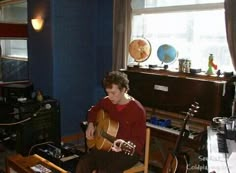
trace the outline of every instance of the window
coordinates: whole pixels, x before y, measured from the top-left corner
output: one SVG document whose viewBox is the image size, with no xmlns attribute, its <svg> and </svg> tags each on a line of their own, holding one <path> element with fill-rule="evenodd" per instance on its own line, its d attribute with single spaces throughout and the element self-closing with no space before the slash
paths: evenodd
<svg viewBox="0 0 236 173">
<path fill-rule="evenodd" d="M 150 64 L 155 65 L 162 65 L 162 62 L 158 59 L 157 54 L 158 47 L 163 44 L 170 44 L 177 50 L 178 54 L 177 59 L 191 59 L 191 68 L 200 68 L 204 71 L 206 71 L 208 67 L 208 58 L 211 53 L 214 57 L 214 62 L 222 72 L 227 71 L 234 71 L 227 43 L 225 25 L 224 4 L 223 0 L 133 0 L 132 3 L 133 12 L 132 27 L 131 40 L 138 38 L 146 38 L 151 43 L 152 49 L 150 57 L 145 61 L 140 64 L 146 66 Z M 176 69 L 178 68 L 178 60 L 169 65 L 169 68 Z M 128 65 L 134 63 L 134 59 L 129 54 L 128 61 Z"/>
<path fill-rule="evenodd" d="M 27 5 L 26 1 L 22 0 L 14 1 L 1 1 L 0 4 L 0 81 L 7 81 L 24 80 L 28 80 L 28 65 L 27 60 L 28 62 L 27 47 Z"/>
</svg>

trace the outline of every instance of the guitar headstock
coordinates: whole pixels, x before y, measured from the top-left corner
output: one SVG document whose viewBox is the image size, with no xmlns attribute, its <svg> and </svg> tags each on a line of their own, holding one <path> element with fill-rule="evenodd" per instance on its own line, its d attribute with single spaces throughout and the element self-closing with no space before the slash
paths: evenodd
<svg viewBox="0 0 236 173">
<path fill-rule="evenodd" d="M 198 102 L 193 102 L 189 108 L 188 113 L 187 111 L 187 116 L 189 116 L 193 117 L 198 111 L 198 110 L 200 107 Z"/>
<path fill-rule="evenodd" d="M 186 129 L 187 120 L 188 121 L 190 116 L 193 117 L 198 111 L 198 110 L 200 107 L 198 102 L 193 102 L 189 108 L 187 114 L 186 112 L 186 116 L 185 116 L 183 125 L 177 140 L 176 142 L 175 149 L 174 148 L 175 153 L 179 152 L 179 150 L 181 143 L 183 137 L 186 137 L 184 133 L 186 132 L 185 128 Z"/>
<path fill-rule="evenodd" d="M 127 142 L 123 142 L 121 146 L 122 152 L 123 150 L 125 154 L 133 156 L 132 155 L 134 154 L 136 146 L 135 144 L 129 141 Z"/>
</svg>

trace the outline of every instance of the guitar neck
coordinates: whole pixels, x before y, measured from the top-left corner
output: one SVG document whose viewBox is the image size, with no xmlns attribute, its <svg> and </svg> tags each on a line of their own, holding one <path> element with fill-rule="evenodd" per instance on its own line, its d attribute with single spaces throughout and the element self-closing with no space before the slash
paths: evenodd
<svg viewBox="0 0 236 173">
<path fill-rule="evenodd" d="M 183 136 L 186 129 L 186 125 L 189 118 L 189 116 L 188 114 L 185 118 L 182 128 L 178 137 L 177 140 L 174 151 L 174 153 L 178 153 L 182 142 L 181 141 L 183 140 Z"/>
<path fill-rule="evenodd" d="M 190 117 L 190 116 L 194 116 L 194 115 L 197 111 L 199 109 L 199 105 L 196 101 L 195 103 L 193 103 L 189 109 L 189 111 L 188 111 L 184 120 L 184 121 L 181 131 L 179 135 L 175 146 L 174 153 L 178 153 L 180 149 L 181 143 L 183 137 L 187 137 L 186 136 L 184 133 L 186 132 L 186 125 Z"/>
<path fill-rule="evenodd" d="M 112 144 L 116 139 L 116 138 L 110 135 L 103 130 L 101 130 L 100 135 L 104 138 L 111 142 Z"/>
</svg>

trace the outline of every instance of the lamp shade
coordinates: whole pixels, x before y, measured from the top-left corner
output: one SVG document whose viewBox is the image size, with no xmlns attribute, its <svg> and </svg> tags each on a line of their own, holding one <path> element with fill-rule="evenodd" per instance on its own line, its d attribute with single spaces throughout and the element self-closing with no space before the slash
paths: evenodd
<svg viewBox="0 0 236 173">
<path fill-rule="evenodd" d="M 33 18 L 35 19 L 31 19 L 32 27 L 33 25 L 34 30 L 39 31 L 43 28 L 44 21 L 43 18 Z"/>
</svg>

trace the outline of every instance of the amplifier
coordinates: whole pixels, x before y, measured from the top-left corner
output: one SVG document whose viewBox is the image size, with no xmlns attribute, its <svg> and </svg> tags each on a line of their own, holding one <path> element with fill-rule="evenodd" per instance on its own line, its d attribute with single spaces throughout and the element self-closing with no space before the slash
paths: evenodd
<svg viewBox="0 0 236 173">
<path fill-rule="evenodd" d="M 27 118 L 28 116 L 28 121 L 26 121 L 18 125 L 16 133 L 17 134 L 16 145 L 16 151 L 24 156 L 30 154 L 32 148 L 37 145 L 44 143 L 50 142 L 55 144 L 56 145 L 60 145 L 61 140 L 60 129 L 60 108 L 59 104 L 56 100 L 50 99 L 51 100 L 46 100 L 41 103 L 35 102 L 35 104 L 40 106 L 34 112 L 30 114 L 26 113 L 28 115 L 24 117 L 24 113 L 21 113 L 21 117 L 20 120 L 23 118 Z M 35 106 L 34 104 L 30 105 L 34 107 Z M 30 106 L 28 105 L 24 105 L 25 107 Z M 25 109 L 29 109 L 31 108 L 27 108 Z"/>
<path fill-rule="evenodd" d="M 23 102 L 17 102 L 11 105 L 14 107 L 14 110 L 17 115 L 16 117 L 15 115 L 15 119 L 21 120 L 30 117 L 35 115 L 33 114 L 36 114 L 40 112 L 42 112 L 46 110 L 51 110 L 49 109 L 57 107 L 59 106 L 57 102 L 53 99 L 47 99 L 42 102 L 39 102 L 31 99 Z"/>
</svg>

